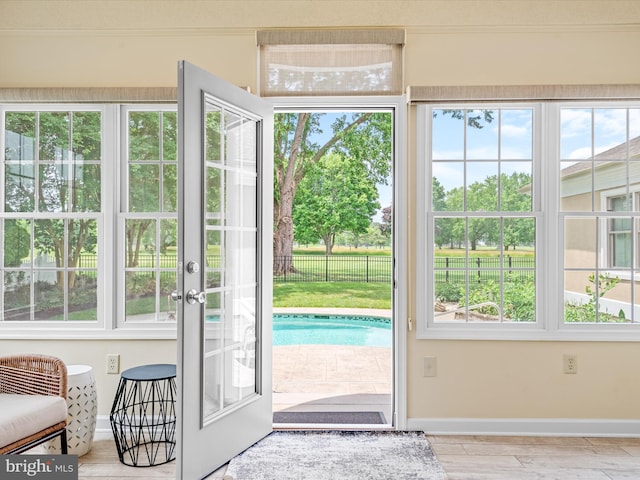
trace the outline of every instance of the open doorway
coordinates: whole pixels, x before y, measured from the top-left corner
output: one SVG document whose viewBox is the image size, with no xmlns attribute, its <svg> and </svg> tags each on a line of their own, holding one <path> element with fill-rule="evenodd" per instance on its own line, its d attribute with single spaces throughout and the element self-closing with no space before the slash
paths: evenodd
<svg viewBox="0 0 640 480">
<path fill-rule="evenodd" d="M 396 154 L 394 142 L 395 112 L 393 108 L 295 108 L 277 111 L 274 120 L 274 244 L 273 393 L 274 425 L 390 427 L 394 424 L 394 242 L 394 170 Z"/>
</svg>

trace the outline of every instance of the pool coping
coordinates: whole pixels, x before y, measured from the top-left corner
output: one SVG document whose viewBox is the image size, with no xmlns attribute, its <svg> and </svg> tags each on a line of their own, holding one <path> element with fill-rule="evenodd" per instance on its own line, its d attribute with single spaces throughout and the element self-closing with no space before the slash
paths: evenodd
<svg viewBox="0 0 640 480">
<path fill-rule="evenodd" d="M 369 316 L 391 318 L 392 314 L 392 310 L 388 309 L 377 309 L 355 308 L 343 308 L 335 307 L 331 308 L 311 307 L 273 307 L 272 312 L 274 313 L 291 314 L 313 314 L 359 316 Z"/>
</svg>

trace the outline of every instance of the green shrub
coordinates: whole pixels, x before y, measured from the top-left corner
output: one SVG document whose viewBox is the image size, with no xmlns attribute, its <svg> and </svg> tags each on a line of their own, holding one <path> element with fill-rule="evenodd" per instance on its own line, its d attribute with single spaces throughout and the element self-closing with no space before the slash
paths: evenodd
<svg viewBox="0 0 640 480">
<path fill-rule="evenodd" d="M 461 285 L 453 283 L 436 283 L 435 288 L 435 295 L 437 300 L 441 302 L 451 302 L 455 303 L 459 302 L 464 295 L 464 289 Z"/>
<path fill-rule="evenodd" d="M 588 303 L 582 303 L 570 302 L 566 303 L 564 312 L 565 322 L 572 323 L 592 323 L 597 321 L 602 322 L 622 322 L 626 321 L 626 316 L 621 308 L 617 316 L 600 310 L 599 298 L 603 297 L 606 293 L 614 288 L 620 281 L 619 277 L 612 277 L 608 274 L 600 274 L 598 278 L 598 289 L 595 288 L 595 272 L 588 277 L 589 283 L 585 287 L 585 291 L 589 298 Z"/>
</svg>

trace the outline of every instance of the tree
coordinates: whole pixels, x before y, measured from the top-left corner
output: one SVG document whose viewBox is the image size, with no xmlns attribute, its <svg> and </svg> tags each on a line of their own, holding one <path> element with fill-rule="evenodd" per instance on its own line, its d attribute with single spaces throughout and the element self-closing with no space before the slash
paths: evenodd
<svg viewBox="0 0 640 480">
<path fill-rule="evenodd" d="M 134 212 L 175 212 L 177 207 L 177 164 L 171 163 L 177 159 L 177 116 L 175 112 L 154 112 L 130 112 L 129 117 L 129 162 L 128 171 L 131 188 L 129 190 L 129 211 Z M 127 219 L 125 237 L 126 245 L 126 267 L 130 268 L 139 266 L 140 252 L 145 244 L 155 246 L 156 229 L 148 230 L 157 223 L 155 219 Z M 175 243 L 175 235 L 172 229 L 164 227 L 162 223 L 160 233 L 160 251 L 165 251 L 167 246 Z M 212 122 L 212 115 L 207 115 L 207 127 Z M 157 164 L 157 160 L 165 160 L 162 166 Z"/>
<path fill-rule="evenodd" d="M 498 211 L 498 199 L 501 211 L 520 212 L 531 212 L 531 196 L 521 192 L 523 186 L 531 184 L 531 175 L 523 172 L 515 172 L 509 175 L 500 174 L 500 188 L 498 189 L 498 175 L 493 175 L 468 186 L 465 197 L 463 187 L 456 187 L 445 193 L 438 180 L 434 178 L 433 201 L 434 211 L 476 212 L 489 211 L 494 212 Z M 476 250 L 479 242 L 496 243 L 500 242 L 500 224 L 497 218 L 469 217 L 467 228 L 459 218 L 437 218 L 433 240 L 440 247 L 448 243 L 451 247 L 469 242 L 470 250 Z M 504 218 L 502 240 L 505 250 L 518 245 L 529 245 L 535 240 L 535 224 L 531 218 Z"/>
<path fill-rule="evenodd" d="M 489 176 L 481 182 L 475 182 L 468 186 L 466 197 L 466 210 L 476 212 L 487 211 L 494 212 L 498 210 L 498 195 L 497 176 Z M 467 236 L 471 250 L 476 251 L 480 241 L 489 241 L 492 234 L 494 239 L 499 238 L 500 229 L 498 221 L 496 224 L 496 219 L 488 218 L 479 218 L 470 218 L 468 222 Z"/>
<path fill-rule="evenodd" d="M 434 234 L 434 242 L 440 247 L 449 244 L 450 249 L 464 244 L 466 240 L 466 230 L 464 220 L 460 218 L 449 218 L 445 217 L 436 219 Z M 463 210 L 463 201 L 464 191 L 462 187 L 456 187 L 447 192 L 444 199 L 437 199 L 440 210 L 445 211 L 456 211 L 458 212 Z M 440 185 L 437 179 L 433 179 L 434 184 Z M 436 204 L 436 199 L 434 199 L 434 208 Z"/>
<path fill-rule="evenodd" d="M 13 138 L 12 147 L 7 152 L 7 160 L 21 160 L 20 164 L 9 166 L 6 179 L 6 207 L 8 211 L 21 212 L 100 212 L 100 176 L 101 124 L 100 112 L 26 112 L 7 114 L 6 121 L 7 136 Z M 78 266 L 81 253 L 94 251 L 97 241 L 97 225 L 95 219 L 67 218 L 34 220 L 34 245 L 38 251 L 55 255 L 59 288 L 63 288 L 65 272 L 62 268 L 67 267 L 72 269 Z M 75 286 L 76 270 L 70 270 L 67 275 L 69 291 Z M 36 150 L 40 161 L 39 170 L 35 172 L 32 162 L 35 158 Z"/>
<path fill-rule="evenodd" d="M 392 231 L 393 210 L 392 205 L 389 206 L 382 209 L 382 221 L 379 225 L 379 229 L 383 236 L 384 236 L 388 239 L 391 237 Z"/>
<path fill-rule="evenodd" d="M 390 232 L 387 234 L 383 233 L 383 228 L 382 230 L 381 224 L 376 224 L 372 223 L 369 227 L 367 231 L 365 239 L 368 245 L 375 246 L 382 249 L 383 248 L 390 245 Z"/>
<path fill-rule="evenodd" d="M 474 128 L 481 129 L 484 127 L 483 122 L 490 123 L 494 120 L 493 116 L 494 112 L 491 110 L 467 110 L 447 109 L 442 110 L 443 115 L 449 115 L 455 119 L 464 120 L 466 115 L 468 126 Z M 437 111 L 433 111 L 434 118 L 437 117 Z"/>
<path fill-rule="evenodd" d="M 4 265 L 7 267 L 18 267 L 22 264 L 22 260 L 30 255 L 30 238 L 29 225 L 28 221 L 21 219 L 4 219 Z"/>
<path fill-rule="evenodd" d="M 310 168 L 319 162 L 330 151 L 340 152 L 354 162 L 359 162 L 363 164 L 374 183 L 385 183 L 391 169 L 392 143 L 391 113 L 376 113 L 370 112 L 345 114 L 336 119 L 332 125 L 332 135 L 326 142 L 316 143 L 314 135 L 321 132 L 321 120 L 323 113 L 300 112 L 276 114 L 275 118 L 274 131 L 274 252 L 274 274 L 296 271 L 291 261 L 294 238 L 293 211 L 294 200 L 298 187 Z"/>
<path fill-rule="evenodd" d="M 321 239 L 325 245 L 325 254 L 331 255 L 336 235 L 348 231 L 356 235 L 366 233 L 372 218 L 379 206 L 376 187 L 367 171 L 367 166 L 361 162 L 355 161 L 335 153 L 324 157 L 307 171 L 305 178 L 300 183 L 295 200 L 293 214 L 295 239 L 302 243 L 312 243 Z"/>
<path fill-rule="evenodd" d="M 522 212 L 530 212 L 532 199 L 530 195 L 526 194 L 521 191 L 524 186 L 531 184 L 531 174 L 520 172 L 515 172 L 510 175 L 503 174 L 501 177 L 501 204 L 503 210 Z M 505 251 L 512 247 L 515 251 L 516 245 L 527 245 L 533 243 L 535 238 L 535 222 L 529 218 L 511 218 L 504 221 L 504 235 L 503 239 Z"/>
</svg>

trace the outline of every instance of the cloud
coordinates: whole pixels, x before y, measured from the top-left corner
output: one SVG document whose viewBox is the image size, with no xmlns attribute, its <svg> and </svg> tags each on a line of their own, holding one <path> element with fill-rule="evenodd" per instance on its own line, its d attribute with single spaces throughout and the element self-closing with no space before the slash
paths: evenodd
<svg viewBox="0 0 640 480">
<path fill-rule="evenodd" d="M 598 138 L 604 139 L 614 137 L 626 139 L 627 119 L 627 109 L 623 108 L 599 109 L 576 109 L 568 108 L 561 111 L 561 130 L 563 138 L 569 138 L 581 136 L 586 137 L 591 135 L 592 124 L 593 125 L 594 135 Z M 634 116 L 637 116 L 634 111 Z"/>
<path fill-rule="evenodd" d="M 593 155 L 592 152 L 591 147 L 586 147 L 578 148 L 570 152 L 567 158 L 571 160 L 590 159 L 594 156 L 606 151 L 619 145 L 621 143 L 614 142 L 606 145 L 596 146 L 595 145 Z"/>
<path fill-rule="evenodd" d="M 502 124 L 501 127 L 501 133 L 503 137 L 516 138 L 529 138 L 531 135 L 531 130 L 530 125 L 524 125 L 524 126 L 509 124 Z"/>
</svg>

